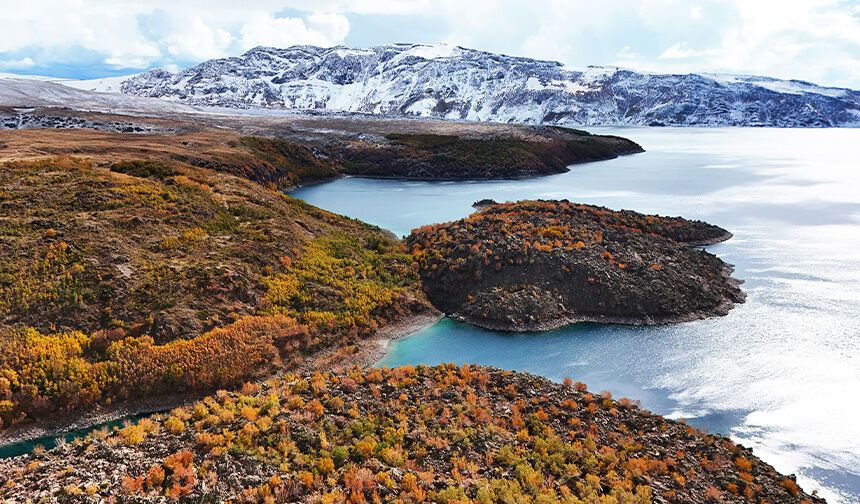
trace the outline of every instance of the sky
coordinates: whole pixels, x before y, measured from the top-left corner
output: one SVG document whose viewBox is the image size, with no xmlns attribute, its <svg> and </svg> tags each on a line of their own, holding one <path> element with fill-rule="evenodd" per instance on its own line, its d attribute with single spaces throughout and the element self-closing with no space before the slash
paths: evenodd
<svg viewBox="0 0 860 504">
<path fill-rule="evenodd" d="M 444 43 L 505 54 L 559 61 L 569 66 L 610 65 L 655 72 L 718 72 L 800 79 L 826 85 L 860 89 L 860 0 L 345 0 L 0 0 L 0 19 L 4 34 L 0 39 L 0 72 L 75 78 L 90 78 L 131 74 L 158 67 L 174 71 L 213 58 L 239 55 L 257 45 L 284 47 L 297 44 L 363 47 L 399 42 Z"/>
</svg>

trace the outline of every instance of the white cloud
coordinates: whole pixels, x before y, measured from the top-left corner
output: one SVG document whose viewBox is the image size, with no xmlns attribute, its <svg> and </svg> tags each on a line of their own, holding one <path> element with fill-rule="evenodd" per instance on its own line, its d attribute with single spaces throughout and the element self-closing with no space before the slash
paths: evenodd
<svg viewBox="0 0 860 504">
<path fill-rule="evenodd" d="M 641 54 L 633 51 L 630 46 L 624 46 L 621 50 L 616 53 L 617 60 L 613 62 L 613 65 L 621 67 L 630 67 L 634 66 L 638 63 L 642 56 Z"/>
<path fill-rule="evenodd" d="M 760 74 L 860 87 L 860 6 L 852 0 L 614 0 L 610 4 L 584 0 L 469 0 L 468 5 L 459 0 L 247 0 L 240 2 L 221 0 L 28 0 L 3 10 L 4 34 L 0 41 L 0 60 L 17 61 L 29 57 L 37 68 L 68 62 L 76 54 L 87 54 L 78 61 L 92 62 L 93 54 L 108 66 L 138 68 L 151 66 L 184 65 L 210 58 L 235 55 L 256 45 L 285 46 L 295 44 L 336 45 L 360 38 L 367 45 L 409 41 L 409 29 L 414 26 L 414 41 L 443 42 L 490 51 L 555 60 L 573 66 L 614 63 L 642 70 L 676 72 L 711 71 Z M 398 30 L 388 30 L 385 14 L 398 15 L 389 22 L 399 23 Z M 435 29 L 432 41 L 425 33 L 429 19 Z M 381 27 L 376 33 L 367 20 L 372 17 Z M 367 15 L 361 23 L 349 21 L 356 15 Z"/>
<path fill-rule="evenodd" d="M 41 52 L 54 53 L 63 53 L 72 48 L 94 51 L 105 55 L 105 61 L 112 65 L 125 65 L 131 61 L 135 64 L 148 63 L 161 54 L 153 43 L 140 36 L 132 10 L 125 3 L 116 3 L 116 9 L 105 10 L 102 2 L 45 0 L 32 2 L 16 2 L 15 8 L 3 8 L 4 33 L 0 41 L 0 52 L 12 53 L 36 46 Z M 37 63 L 41 63 L 39 55 L 27 55 Z"/>
<path fill-rule="evenodd" d="M 680 59 L 695 58 L 715 55 L 719 53 L 718 49 L 700 50 L 694 50 L 688 47 L 686 42 L 680 42 L 672 45 L 662 52 L 658 57 L 658 59 Z"/>
<path fill-rule="evenodd" d="M 690 17 L 695 20 L 698 20 L 703 19 L 704 16 L 702 7 L 698 5 L 695 5 L 690 7 Z"/>
<path fill-rule="evenodd" d="M 737 25 L 726 28 L 718 53 L 709 63 L 724 70 L 763 74 L 786 78 L 800 78 L 808 80 L 860 87 L 860 73 L 856 70 L 860 62 L 860 17 L 855 9 L 838 0 L 760 0 L 753 2 L 735 0 L 740 19 Z M 831 75 L 842 75 L 835 78 Z"/>
<path fill-rule="evenodd" d="M 239 2 L 192 0 L 126 0 L 119 2 L 108 0 L 30 0 L 18 3 L 14 9 L 3 9 L 4 33 L 0 40 L 0 60 L 4 55 L 15 55 L 16 60 L 22 52 L 40 67 L 66 62 L 70 55 L 87 53 L 101 55 L 104 64 L 114 67 L 134 68 L 192 62 L 235 54 L 255 45 L 283 46 L 297 44 L 334 45 L 342 43 L 349 32 L 349 21 L 346 16 L 319 7 L 344 8 L 336 2 L 326 1 L 313 2 L 270 0 Z M 287 5 L 301 6 L 306 3 L 308 10 L 289 17 L 275 15 Z M 358 8 L 370 13 L 376 8 L 392 7 L 369 1 L 356 4 Z"/>
<path fill-rule="evenodd" d="M 281 47 L 306 44 L 326 47 L 336 45 L 342 42 L 349 30 L 349 23 L 346 17 L 339 15 L 328 15 L 316 14 L 310 17 L 307 24 L 302 18 L 286 18 L 263 14 L 259 14 L 246 22 L 240 30 L 240 45 L 242 49 L 249 49 L 259 45 Z"/>
<path fill-rule="evenodd" d="M 181 60 L 202 60 L 226 56 L 234 37 L 227 31 L 218 27 L 211 27 L 199 16 L 194 16 L 191 21 L 182 29 L 174 29 L 164 40 L 167 51 L 171 56 Z"/>
<path fill-rule="evenodd" d="M 24 57 L 24 58 L 13 60 L 0 60 L 0 68 L 5 69 L 23 69 L 31 67 L 35 65 L 34 61 L 29 57 Z"/>
<path fill-rule="evenodd" d="M 339 14 L 316 12 L 307 17 L 307 23 L 309 28 L 323 34 L 335 43 L 339 43 L 343 41 L 349 33 L 350 27 L 349 21 L 347 17 Z"/>
</svg>

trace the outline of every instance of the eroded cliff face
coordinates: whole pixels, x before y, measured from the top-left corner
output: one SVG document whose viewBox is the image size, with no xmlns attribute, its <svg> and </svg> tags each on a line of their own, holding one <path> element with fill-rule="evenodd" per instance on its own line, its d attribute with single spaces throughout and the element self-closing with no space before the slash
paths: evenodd
<svg viewBox="0 0 860 504">
<path fill-rule="evenodd" d="M 731 236 L 726 230 L 698 221 L 647 215 L 561 201 L 526 201 L 502 204 L 482 202 L 482 210 L 463 220 L 416 229 L 405 241 L 418 262 L 426 294 L 439 309 L 481 327 L 504 330 L 545 330 L 580 321 L 593 321 L 635 324 L 661 324 L 726 314 L 734 304 L 745 300 L 738 281 L 730 277 L 732 267 L 711 254 L 692 246 L 723 241 Z"/>
</svg>

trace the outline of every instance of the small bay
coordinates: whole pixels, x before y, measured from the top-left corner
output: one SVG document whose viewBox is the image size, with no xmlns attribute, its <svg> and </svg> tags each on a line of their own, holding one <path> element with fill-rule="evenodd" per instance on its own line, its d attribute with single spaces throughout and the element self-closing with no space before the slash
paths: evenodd
<svg viewBox="0 0 860 504">
<path fill-rule="evenodd" d="M 804 489 L 817 491 L 831 502 L 860 503 L 860 286 L 860 130 L 852 129 L 653 128 L 593 129 L 627 137 L 643 145 L 646 153 L 572 167 L 569 173 L 525 180 L 466 182 L 419 182 L 347 178 L 294 191 L 292 195 L 322 208 L 370 222 L 404 236 L 417 226 L 460 218 L 473 211 L 471 204 L 476 200 L 564 199 L 650 213 L 706 220 L 734 232 L 734 239 L 707 249 L 736 266 L 735 277 L 742 279 L 749 299 L 725 317 L 670 326 L 647 327 L 583 324 L 545 333 L 516 334 L 487 331 L 448 319 L 391 345 L 380 366 L 448 362 L 471 362 L 534 373 L 560 382 L 565 376 L 587 383 L 590 389 L 638 399 L 645 408 L 730 437 L 747 446 L 782 472 L 795 473 Z"/>
</svg>

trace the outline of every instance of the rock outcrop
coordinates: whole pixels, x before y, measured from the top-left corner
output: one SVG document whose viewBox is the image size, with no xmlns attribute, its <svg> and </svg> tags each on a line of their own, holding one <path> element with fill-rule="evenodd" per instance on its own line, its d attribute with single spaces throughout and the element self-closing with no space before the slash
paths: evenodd
<svg viewBox="0 0 860 504">
<path fill-rule="evenodd" d="M 476 325 L 493 329 L 517 331 L 546 330 L 581 321 L 590 321 L 633 324 L 661 324 L 726 314 L 735 304 L 745 300 L 738 281 L 730 277 L 732 267 L 711 254 L 693 246 L 716 243 L 732 236 L 727 231 L 703 222 L 606 209 L 563 201 L 525 201 L 501 204 L 481 201 L 482 210 L 463 220 L 416 229 L 405 241 L 418 261 L 427 297 L 441 310 Z"/>
</svg>

